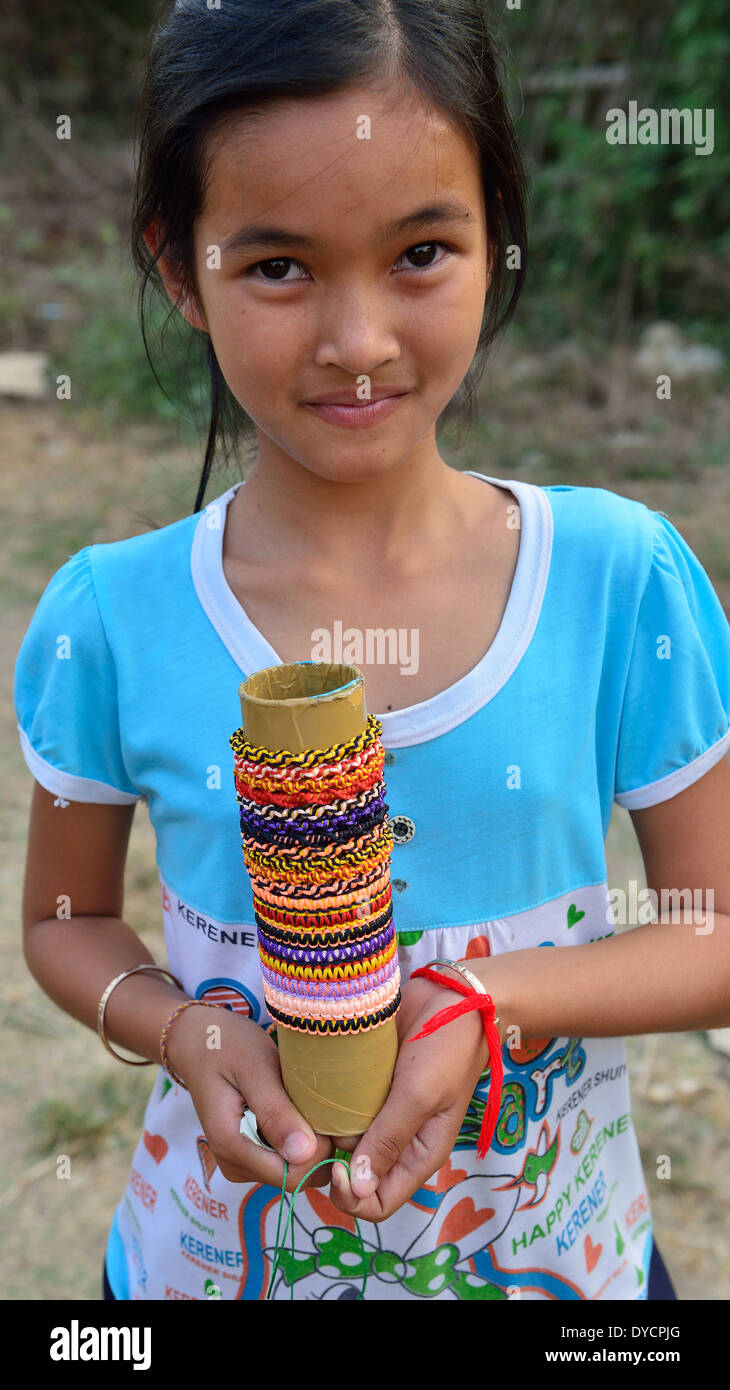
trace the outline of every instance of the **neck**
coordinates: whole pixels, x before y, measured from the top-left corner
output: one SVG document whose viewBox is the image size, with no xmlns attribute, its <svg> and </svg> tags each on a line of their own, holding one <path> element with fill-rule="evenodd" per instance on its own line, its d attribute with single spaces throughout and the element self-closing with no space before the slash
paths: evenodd
<svg viewBox="0 0 730 1390">
<path fill-rule="evenodd" d="M 456 472 L 440 458 L 434 443 L 421 441 L 410 457 L 386 474 L 355 481 L 340 477 L 330 478 L 316 474 L 278 449 L 261 449 L 249 475 L 229 508 L 230 524 L 226 528 L 227 550 L 233 560 L 238 556 L 274 558 L 283 554 L 317 567 L 321 574 L 386 571 L 416 570 L 432 563 L 437 550 L 463 524 L 463 504 L 455 495 Z"/>
</svg>

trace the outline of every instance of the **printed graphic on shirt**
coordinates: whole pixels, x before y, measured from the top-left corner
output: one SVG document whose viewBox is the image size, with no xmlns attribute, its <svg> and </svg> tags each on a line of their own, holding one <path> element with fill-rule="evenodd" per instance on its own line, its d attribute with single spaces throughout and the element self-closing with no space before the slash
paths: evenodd
<svg viewBox="0 0 730 1390">
<path fill-rule="evenodd" d="M 490 1086 L 490 1067 L 481 1074 L 447 1163 L 385 1222 L 359 1222 L 338 1211 L 325 1188 L 305 1188 L 298 1194 L 288 1229 L 289 1197 L 280 1213 L 280 1191 L 268 1185 L 230 1183 L 221 1175 L 189 1095 L 160 1070 L 118 1221 L 126 1251 L 132 1297 L 244 1299 L 455 1299 L 459 1300 L 645 1298 L 652 1241 L 651 1216 L 632 1120 L 623 1041 L 603 1038 L 522 1038 L 520 1047 L 503 1047 L 503 1080 L 497 1126 L 487 1159 L 478 1160 L 476 1148 Z M 240 946 L 250 929 L 246 924 L 221 924 L 176 898 L 163 884 L 164 915 L 171 968 L 194 997 L 211 999 L 268 1027 L 257 953 Z M 512 918 L 398 938 L 404 975 L 436 956 L 478 960 L 520 944 L 550 949 L 607 935 L 605 885 L 595 885 Z"/>
<path fill-rule="evenodd" d="M 258 1022 L 260 1012 L 258 1003 L 254 995 L 238 980 L 217 978 L 202 982 L 197 988 L 195 997 L 210 1004 L 220 1004 L 234 1012 Z"/>
<path fill-rule="evenodd" d="M 199 1135 L 196 1140 L 198 1155 L 200 1160 L 204 1184 L 209 1192 L 210 1190 L 210 1182 L 217 1165 L 207 1140 L 204 1135 Z"/>
<path fill-rule="evenodd" d="M 320 1189 L 303 1189 L 294 1216 L 295 1246 L 282 1239 L 273 1297 L 287 1296 L 293 1283 L 302 1297 L 358 1297 L 363 1281 L 382 1280 L 413 1296 L 427 1298 L 437 1293 L 461 1299 L 503 1299 L 531 1291 L 562 1299 L 599 1297 L 588 1289 L 587 1280 L 599 1266 L 604 1288 L 628 1268 L 627 1244 L 616 1222 L 599 1240 L 597 1223 L 607 1216 L 618 1181 L 608 1190 L 601 1154 L 630 1130 L 630 1114 L 621 1114 L 602 1126 L 582 1158 L 571 1164 L 571 1177 L 550 1190 L 561 1146 L 561 1125 L 552 1137 L 548 1121 L 542 1121 L 535 1146 L 525 1147 L 519 1140 L 520 1131 L 507 1132 L 507 1145 L 496 1142 L 483 1166 L 473 1151 L 456 1153 L 430 1182 L 418 1190 L 402 1210 L 384 1223 L 361 1223 L 363 1246 L 358 1242 L 354 1220 L 345 1218 Z M 241 1239 L 249 1255 L 239 1297 L 264 1298 L 274 1259 L 274 1245 L 255 1257 L 248 1239 L 254 1225 L 260 1229 L 265 1188 L 257 1188 L 243 1200 L 240 1211 Z M 574 1245 L 581 1251 L 581 1280 L 550 1267 L 551 1256 L 571 1257 Z M 525 1076 L 525 1094 L 532 1092 L 545 1104 L 544 1068 L 533 1067 Z M 586 1063 L 580 1040 L 573 1040 L 545 1061 L 581 1055 L 578 1074 Z M 646 1279 L 647 1244 L 633 1265 L 637 1295 Z M 511 1152 L 520 1165 L 499 1170 L 499 1149 Z M 421 1219 L 418 1234 L 405 1238 L 406 1221 L 412 1213 Z M 598 1072 L 595 1085 L 604 1085 L 612 1079 Z M 637 1226 L 630 1238 L 634 1242 L 643 1230 Z M 392 1290 L 371 1297 L 394 1297 Z M 582 1149 L 589 1135 L 583 1125 Z M 401 1238 L 388 1245 L 387 1234 Z"/>
</svg>

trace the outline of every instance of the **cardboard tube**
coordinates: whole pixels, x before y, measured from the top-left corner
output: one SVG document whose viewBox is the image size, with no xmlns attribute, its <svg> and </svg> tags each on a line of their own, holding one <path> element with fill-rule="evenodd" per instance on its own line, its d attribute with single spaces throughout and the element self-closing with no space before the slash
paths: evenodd
<svg viewBox="0 0 730 1390">
<path fill-rule="evenodd" d="M 396 1020 L 393 1016 L 375 1028 L 361 1032 L 321 1035 L 299 1031 L 277 1023 L 277 1036 L 283 1082 L 289 1096 L 316 1133 L 339 1136 L 355 1136 L 365 1132 L 387 1098 L 398 1052 Z M 238 686 L 245 737 L 255 746 L 296 753 L 348 741 L 364 731 L 367 719 L 363 674 L 355 667 L 344 663 L 302 662 L 269 667 L 253 673 Z"/>
</svg>

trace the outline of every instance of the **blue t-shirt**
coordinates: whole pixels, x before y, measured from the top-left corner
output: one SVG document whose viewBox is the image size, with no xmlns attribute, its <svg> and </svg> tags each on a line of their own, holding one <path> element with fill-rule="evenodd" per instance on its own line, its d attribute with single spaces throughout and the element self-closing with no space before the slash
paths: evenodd
<svg viewBox="0 0 730 1390">
<path fill-rule="evenodd" d="M 511 491 L 519 501 L 520 552 L 503 620 L 489 650 L 467 675 L 431 699 L 381 715 L 389 814 L 410 816 L 416 832 L 392 853 L 393 906 L 402 976 L 434 957 L 488 956 L 515 949 L 582 944 L 614 934 L 616 895 L 609 892 L 604 844 L 614 801 L 632 810 L 670 799 L 705 774 L 730 748 L 730 627 L 706 571 L 667 516 L 603 488 L 547 486 L 474 474 Z M 225 514 L 239 482 L 197 514 L 139 537 L 83 547 L 52 575 L 16 658 L 15 705 L 24 757 L 37 782 L 64 800 L 123 804 L 145 800 L 154 829 L 169 966 L 192 997 L 220 1000 L 263 1025 L 270 1022 L 261 985 L 251 887 L 243 864 L 229 735 L 242 723 L 237 687 L 248 673 L 281 661 L 227 585 L 221 562 Z M 475 1153 L 488 1080 L 479 1081 L 450 1160 L 387 1221 L 363 1224 L 367 1298 L 645 1298 L 652 1245 L 651 1212 L 634 1131 L 623 1039 L 551 1037 L 503 1050 L 504 1078 L 498 1127 L 484 1162 Z M 265 1298 L 272 1265 L 279 1195 L 270 1185 L 230 1183 L 216 1165 L 189 1095 L 158 1067 L 127 1186 L 117 1206 L 106 1255 L 113 1291 L 118 1298 Z M 295 1209 L 295 1256 L 282 1258 L 274 1297 L 355 1297 L 362 1285 L 363 1257 L 353 1226 L 317 1187 L 301 1191 Z"/>
</svg>

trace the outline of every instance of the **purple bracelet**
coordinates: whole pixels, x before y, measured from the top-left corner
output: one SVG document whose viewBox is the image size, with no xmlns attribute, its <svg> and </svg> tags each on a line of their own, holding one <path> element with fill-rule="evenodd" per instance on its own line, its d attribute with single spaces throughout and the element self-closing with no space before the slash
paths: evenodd
<svg viewBox="0 0 730 1390">
<path fill-rule="evenodd" d="M 374 953 L 383 949 L 392 942 L 395 932 L 395 927 L 391 917 L 391 926 L 373 936 L 365 936 L 362 941 L 336 947 L 320 948 L 300 948 L 284 945 L 268 936 L 259 928 L 258 933 L 259 944 L 267 954 L 297 965 L 305 965 L 317 966 L 342 964 L 370 957 Z"/>
<path fill-rule="evenodd" d="M 262 963 L 261 967 L 264 980 L 273 987 L 284 993 L 311 998 L 347 998 L 374 990 L 384 984 L 398 972 L 399 966 L 397 952 L 393 957 L 392 961 L 375 972 L 356 977 L 352 977 L 337 981 L 312 981 L 283 976 L 273 971 Z"/>
<path fill-rule="evenodd" d="M 325 844 L 337 840 L 351 839 L 378 824 L 389 807 L 386 802 L 380 801 L 373 805 L 348 813 L 344 816 L 321 818 L 315 822 L 279 825 L 239 808 L 240 827 L 243 832 L 263 842 L 294 846 L 300 842 Z"/>
</svg>

